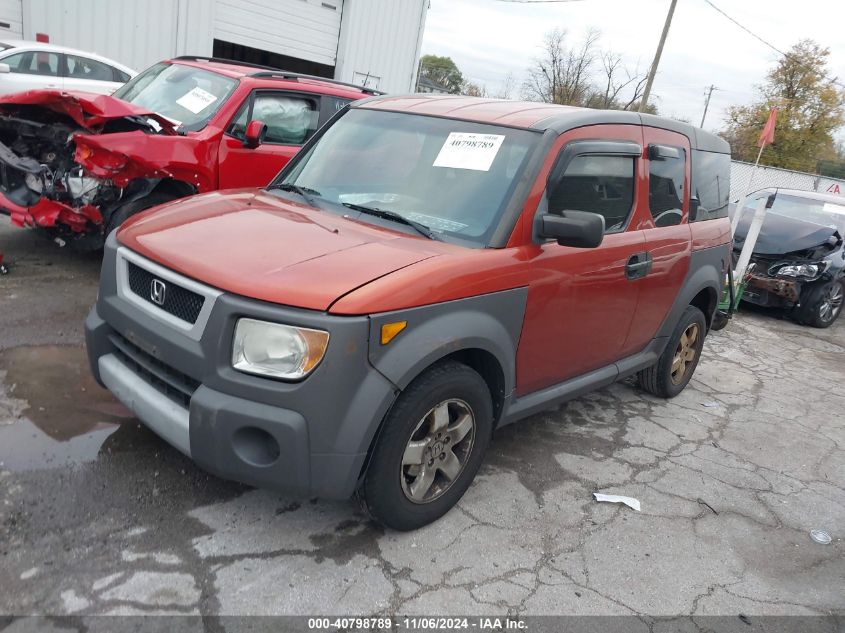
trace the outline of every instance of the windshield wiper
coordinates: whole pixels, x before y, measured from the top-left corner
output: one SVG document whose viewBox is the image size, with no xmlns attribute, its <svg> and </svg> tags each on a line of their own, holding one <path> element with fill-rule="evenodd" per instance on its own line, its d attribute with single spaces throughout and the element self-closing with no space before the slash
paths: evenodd
<svg viewBox="0 0 845 633">
<path fill-rule="evenodd" d="M 348 202 L 342 202 L 341 204 L 346 207 L 356 211 L 397 222 L 413 228 L 420 234 L 432 240 L 440 240 L 431 230 L 428 226 L 410 219 L 394 211 L 350 203 Z"/>
<path fill-rule="evenodd" d="M 276 189 L 284 191 L 294 192 L 300 196 L 310 205 L 319 209 L 319 206 L 313 196 L 321 196 L 320 192 L 310 188 L 304 187 L 290 183 L 280 183 L 278 184 L 273 184 L 267 187 L 268 190 Z"/>
</svg>

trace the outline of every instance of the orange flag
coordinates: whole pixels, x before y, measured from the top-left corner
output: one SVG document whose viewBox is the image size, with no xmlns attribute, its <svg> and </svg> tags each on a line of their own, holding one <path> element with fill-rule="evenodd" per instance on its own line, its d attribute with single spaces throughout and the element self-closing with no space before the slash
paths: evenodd
<svg viewBox="0 0 845 633">
<path fill-rule="evenodd" d="M 771 144 L 774 140 L 774 134 L 775 130 L 777 113 L 778 109 L 773 107 L 757 142 L 757 146 L 762 148 L 767 144 Z"/>
</svg>

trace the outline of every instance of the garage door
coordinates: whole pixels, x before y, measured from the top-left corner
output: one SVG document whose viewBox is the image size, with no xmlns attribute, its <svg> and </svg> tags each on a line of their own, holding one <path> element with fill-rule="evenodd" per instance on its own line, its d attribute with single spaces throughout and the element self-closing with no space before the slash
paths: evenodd
<svg viewBox="0 0 845 633">
<path fill-rule="evenodd" d="M 214 39 L 332 66 L 335 65 L 343 4 L 343 0 L 216 0 Z"/>
<path fill-rule="evenodd" d="M 9 37 L 22 38 L 23 31 L 22 26 L 22 0 L 0 0 L 0 36 Z"/>
</svg>

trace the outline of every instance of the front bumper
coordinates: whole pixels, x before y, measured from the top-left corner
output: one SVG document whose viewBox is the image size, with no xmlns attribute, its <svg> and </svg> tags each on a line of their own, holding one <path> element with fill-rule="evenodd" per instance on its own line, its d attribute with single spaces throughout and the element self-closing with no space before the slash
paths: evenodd
<svg viewBox="0 0 845 633">
<path fill-rule="evenodd" d="M 743 300 L 762 306 L 787 308 L 792 307 L 799 302 L 801 287 L 801 281 L 769 277 L 752 274 L 749 278 L 742 296 Z"/>
<path fill-rule="evenodd" d="M 395 386 L 371 366 L 368 359 L 369 320 L 365 317 L 341 317 L 260 302 L 213 291 L 213 304 L 201 320 L 201 329 L 175 327 L 170 316 L 157 314 L 158 308 L 128 298 L 126 288 L 119 283 L 121 261 L 113 234 L 106 245 L 99 299 L 86 320 L 86 341 L 92 370 L 97 380 L 137 415 L 142 422 L 206 470 L 221 477 L 303 496 L 344 499 L 355 492 L 371 441 L 398 391 Z M 230 367 L 231 343 L 235 323 L 241 316 L 328 330 L 332 339 L 322 363 L 304 380 L 294 384 L 238 373 Z"/>
</svg>

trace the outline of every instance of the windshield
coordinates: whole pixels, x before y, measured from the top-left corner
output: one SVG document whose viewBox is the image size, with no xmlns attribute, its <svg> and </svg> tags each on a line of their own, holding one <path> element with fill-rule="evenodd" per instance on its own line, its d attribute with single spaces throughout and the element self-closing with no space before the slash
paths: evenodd
<svg viewBox="0 0 845 633">
<path fill-rule="evenodd" d="M 236 87 L 237 81 L 215 73 L 180 64 L 159 63 L 151 67 L 131 80 L 112 94 L 114 96 L 135 105 L 143 107 L 180 124 L 182 129 L 195 131 L 203 128 Z"/>
<path fill-rule="evenodd" d="M 325 132 L 318 142 L 299 158 L 292 169 L 283 173 L 274 185 L 295 185 L 324 200 L 337 204 L 388 211 L 423 226 L 438 239 L 478 246 L 485 246 L 495 230 L 540 133 L 475 123 L 424 116 L 353 108 Z"/>
<path fill-rule="evenodd" d="M 841 234 L 845 235 L 845 201 L 841 204 L 782 194 L 778 194 L 770 212 L 789 218 L 810 222 L 823 226 L 835 227 Z M 753 213 L 759 199 L 749 200 L 743 210 L 743 214 Z"/>
</svg>

